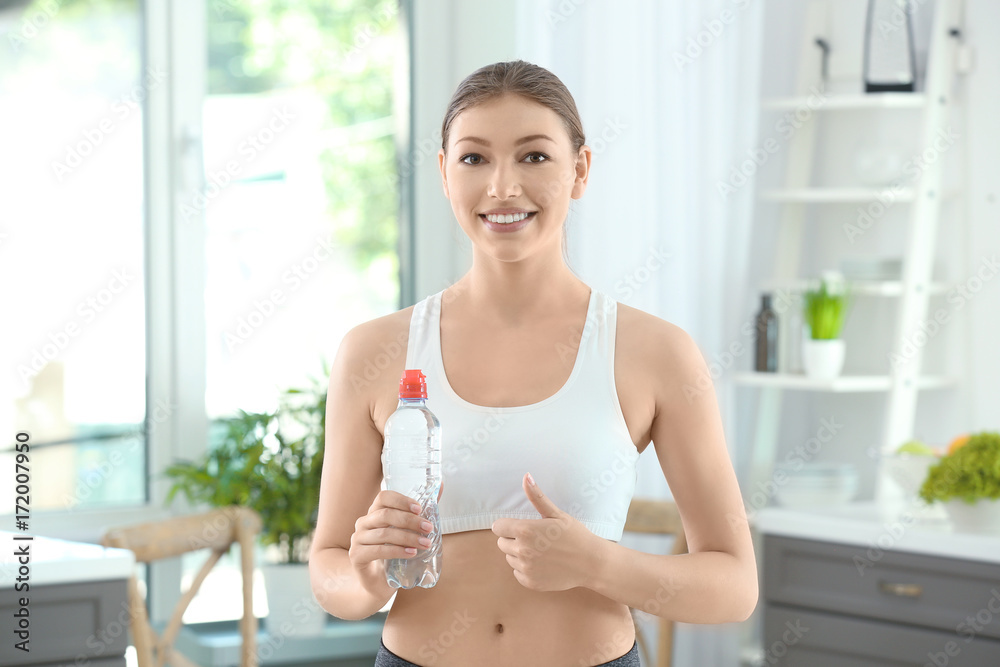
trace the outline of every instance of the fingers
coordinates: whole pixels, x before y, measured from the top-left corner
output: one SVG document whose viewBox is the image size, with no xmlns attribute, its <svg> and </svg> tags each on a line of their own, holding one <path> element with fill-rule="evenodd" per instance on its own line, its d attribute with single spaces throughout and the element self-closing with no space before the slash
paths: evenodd
<svg viewBox="0 0 1000 667">
<path fill-rule="evenodd" d="M 419 515 L 420 508 L 412 499 L 397 492 L 382 490 L 376 497 L 368 513 L 357 520 L 351 541 L 350 558 L 358 567 L 379 559 L 408 558 L 430 546 L 430 540 L 426 537 L 433 527 Z"/>
</svg>

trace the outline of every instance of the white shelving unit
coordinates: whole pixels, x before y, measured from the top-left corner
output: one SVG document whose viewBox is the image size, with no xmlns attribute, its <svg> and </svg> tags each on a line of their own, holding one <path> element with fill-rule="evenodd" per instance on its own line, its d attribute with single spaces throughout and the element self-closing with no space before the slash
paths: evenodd
<svg viewBox="0 0 1000 667">
<path fill-rule="evenodd" d="M 916 93 L 828 94 L 820 76 L 822 51 L 815 44 L 817 37 L 829 40 L 827 21 L 831 8 L 826 1 L 813 2 L 807 12 L 795 96 L 764 101 L 761 108 L 769 110 L 811 109 L 810 115 L 789 139 L 784 186 L 759 192 L 759 200 L 780 204 L 779 232 L 773 276 L 760 287 L 765 290 L 803 291 L 807 283 L 799 276 L 803 228 L 808 207 L 872 203 L 890 188 L 814 186 L 812 170 L 816 139 L 816 125 L 831 114 L 872 110 L 879 114 L 902 114 L 921 123 L 920 147 L 929 147 L 947 124 L 953 83 L 957 76 L 956 39 L 949 31 L 962 26 L 963 0 L 936 0 L 924 90 Z M 956 377 L 928 376 L 921 374 L 922 349 L 919 345 L 907 364 L 894 365 L 886 375 L 849 375 L 826 381 L 813 380 L 801 374 L 748 372 L 736 375 L 736 384 L 760 388 L 749 490 L 770 479 L 779 438 L 782 396 L 784 391 L 845 392 L 887 392 L 886 409 L 880 442 L 883 453 L 912 437 L 918 391 L 948 388 L 958 382 Z M 940 159 L 928 163 L 916 178 L 891 189 L 894 204 L 909 206 L 906 234 L 899 243 L 903 258 L 901 279 L 852 281 L 852 291 L 856 296 L 899 300 L 895 331 L 885 350 L 899 350 L 927 316 L 929 297 L 949 290 L 948 284 L 931 281 L 942 200 L 961 193 L 942 191 L 943 170 Z"/>
</svg>

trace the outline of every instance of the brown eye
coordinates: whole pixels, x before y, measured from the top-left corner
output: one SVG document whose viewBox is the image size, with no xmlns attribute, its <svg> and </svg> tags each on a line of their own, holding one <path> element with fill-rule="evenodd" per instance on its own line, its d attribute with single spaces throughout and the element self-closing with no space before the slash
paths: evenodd
<svg viewBox="0 0 1000 667">
<path fill-rule="evenodd" d="M 539 152 L 532 152 L 527 155 L 525 159 L 534 164 L 540 164 L 545 161 L 549 160 L 548 156 Z M 538 157 L 543 159 L 537 161 L 531 160 L 532 157 Z"/>
<path fill-rule="evenodd" d="M 482 157 L 477 154 L 468 154 L 460 158 L 460 162 L 473 166 L 482 163 L 480 162 L 468 162 L 467 160 L 470 158 L 474 158 L 477 160 L 481 161 Z"/>
</svg>

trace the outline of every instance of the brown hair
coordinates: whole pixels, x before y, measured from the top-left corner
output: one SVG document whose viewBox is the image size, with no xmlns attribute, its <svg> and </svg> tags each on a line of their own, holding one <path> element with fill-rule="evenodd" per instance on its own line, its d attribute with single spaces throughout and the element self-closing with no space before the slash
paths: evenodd
<svg viewBox="0 0 1000 667">
<path fill-rule="evenodd" d="M 459 114 L 467 109 L 500 97 L 506 94 L 516 94 L 551 109 L 561 118 L 571 141 L 573 154 L 577 154 L 581 146 L 585 144 L 585 136 L 579 114 L 574 99 L 562 81 L 549 70 L 522 60 L 495 63 L 482 67 L 468 76 L 459 84 L 450 101 L 442 126 L 442 149 L 447 156 L 447 145 L 452 123 Z M 564 261 L 569 267 L 566 228 L 563 224 L 562 251 Z"/>
<path fill-rule="evenodd" d="M 570 138 L 574 155 L 585 142 L 584 132 L 574 99 L 561 80 L 548 70 L 522 60 L 514 60 L 485 66 L 472 73 L 459 84 L 450 101 L 442 126 L 442 148 L 447 154 L 447 145 L 452 123 L 460 113 L 469 108 L 508 94 L 517 94 L 550 109 L 560 116 Z"/>
</svg>

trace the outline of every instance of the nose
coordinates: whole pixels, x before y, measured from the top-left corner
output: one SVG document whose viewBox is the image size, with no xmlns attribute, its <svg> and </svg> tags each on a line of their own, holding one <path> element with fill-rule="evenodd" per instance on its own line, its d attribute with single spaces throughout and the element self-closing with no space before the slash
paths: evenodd
<svg viewBox="0 0 1000 667">
<path fill-rule="evenodd" d="M 501 164 L 493 170 L 490 179 L 488 189 L 488 195 L 500 199 L 505 199 L 521 195 L 521 188 L 516 174 L 513 168 Z"/>
</svg>

